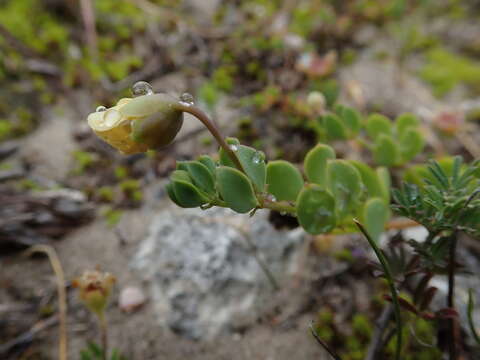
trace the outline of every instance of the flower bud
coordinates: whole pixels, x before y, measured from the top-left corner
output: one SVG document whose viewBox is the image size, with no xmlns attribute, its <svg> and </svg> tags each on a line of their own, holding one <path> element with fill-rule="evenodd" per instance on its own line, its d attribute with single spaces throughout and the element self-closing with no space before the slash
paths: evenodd
<svg viewBox="0 0 480 360">
<path fill-rule="evenodd" d="M 81 300 L 90 311 L 100 316 L 105 309 L 113 286 L 115 282 L 115 278 L 113 275 L 95 270 L 93 271 L 85 271 L 79 278 L 75 279 L 72 283 L 73 286 L 79 289 L 79 296 Z"/>
<path fill-rule="evenodd" d="M 87 120 L 89 125 L 99 137 L 124 154 L 132 154 L 141 152 L 145 152 L 150 149 L 157 149 L 169 145 L 174 139 L 183 124 L 183 113 L 174 107 L 177 102 L 174 98 L 164 94 L 152 94 L 130 98 L 124 98 L 118 101 L 117 105 L 107 109 L 103 109 L 90 114 Z"/>
<path fill-rule="evenodd" d="M 307 103 L 310 108 L 314 113 L 314 114 L 319 115 L 323 113 L 325 109 L 326 105 L 326 100 L 324 96 L 321 92 L 315 91 L 313 91 L 308 94 L 307 99 Z"/>
</svg>

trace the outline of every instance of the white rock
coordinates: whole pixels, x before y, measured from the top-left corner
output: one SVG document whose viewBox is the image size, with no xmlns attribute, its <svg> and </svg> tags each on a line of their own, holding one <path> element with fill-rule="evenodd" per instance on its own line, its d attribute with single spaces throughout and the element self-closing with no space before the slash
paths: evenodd
<svg viewBox="0 0 480 360">
<path fill-rule="evenodd" d="M 129 286 L 122 289 L 120 293 L 119 300 L 119 306 L 122 311 L 129 312 L 136 310 L 142 306 L 146 301 L 146 297 L 141 289 L 133 286 Z"/>
<path fill-rule="evenodd" d="M 184 336 L 195 339 L 204 338 L 210 339 L 224 331 L 231 331 L 248 325 L 254 322 L 260 314 L 269 308 L 269 298 L 272 294 L 272 288 L 241 232 L 236 225 L 240 221 L 248 226 L 252 240 L 278 281 L 284 281 L 294 269 L 297 250 L 305 235 L 302 229 L 285 232 L 276 231 L 267 220 L 267 212 L 260 211 L 252 218 L 237 214 L 230 210 L 216 208 L 208 210 L 172 208 L 161 212 L 153 219 L 148 237 L 143 241 L 131 264 L 150 283 L 153 306 L 161 324 Z"/>
</svg>

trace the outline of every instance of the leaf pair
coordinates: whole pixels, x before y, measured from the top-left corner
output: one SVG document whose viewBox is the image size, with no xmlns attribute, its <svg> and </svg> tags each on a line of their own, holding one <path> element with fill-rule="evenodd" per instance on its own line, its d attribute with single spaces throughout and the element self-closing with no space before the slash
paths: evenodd
<svg viewBox="0 0 480 360">
<path fill-rule="evenodd" d="M 373 114 L 368 117 L 366 124 L 366 130 L 368 135 L 374 140 L 373 153 L 374 160 L 377 164 L 390 167 L 393 166 L 401 165 L 411 160 L 422 151 L 425 144 L 423 137 L 419 129 L 419 121 L 417 117 L 412 114 L 406 113 L 397 117 L 394 124 L 386 117 L 379 114 Z"/>
<path fill-rule="evenodd" d="M 351 139 L 359 133 L 361 126 L 361 116 L 357 111 L 349 107 L 337 104 L 334 108 L 335 112 L 324 115 L 320 120 L 320 125 L 326 136 L 326 140 L 342 140 Z"/>
</svg>

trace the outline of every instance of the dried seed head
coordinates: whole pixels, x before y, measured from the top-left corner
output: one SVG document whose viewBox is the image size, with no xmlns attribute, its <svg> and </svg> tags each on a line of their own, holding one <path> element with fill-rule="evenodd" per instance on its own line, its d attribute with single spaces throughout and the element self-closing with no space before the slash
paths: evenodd
<svg viewBox="0 0 480 360">
<path fill-rule="evenodd" d="M 115 277 L 109 273 L 106 273 L 96 270 L 92 271 L 86 271 L 79 277 L 72 281 L 72 285 L 79 289 L 79 296 L 81 300 L 89 310 L 98 315 L 101 315 L 105 309 L 115 281 Z"/>
</svg>

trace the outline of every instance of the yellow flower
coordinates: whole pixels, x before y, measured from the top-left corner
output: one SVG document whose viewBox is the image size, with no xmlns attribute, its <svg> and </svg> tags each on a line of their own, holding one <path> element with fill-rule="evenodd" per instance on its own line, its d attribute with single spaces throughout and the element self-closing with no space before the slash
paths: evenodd
<svg viewBox="0 0 480 360">
<path fill-rule="evenodd" d="M 133 98 L 126 98 L 120 99 L 116 105 L 107 109 L 99 109 L 95 112 L 90 114 L 87 119 L 89 125 L 98 136 L 115 148 L 125 154 L 132 154 L 146 151 L 150 149 L 157 149 L 169 145 L 174 139 L 183 124 L 183 113 L 175 108 L 177 101 L 173 98 L 165 94 L 153 94 L 140 96 Z"/>
<path fill-rule="evenodd" d="M 115 277 L 109 273 L 105 273 L 95 270 L 93 271 L 85 271 L 82 276 L 76 279 L 72 283 L 73 286 L 79 289 L 79 296 L 81 300 L 89 310 L 100 316 L 105 309 L 115 281 Z"/>
</svg>

